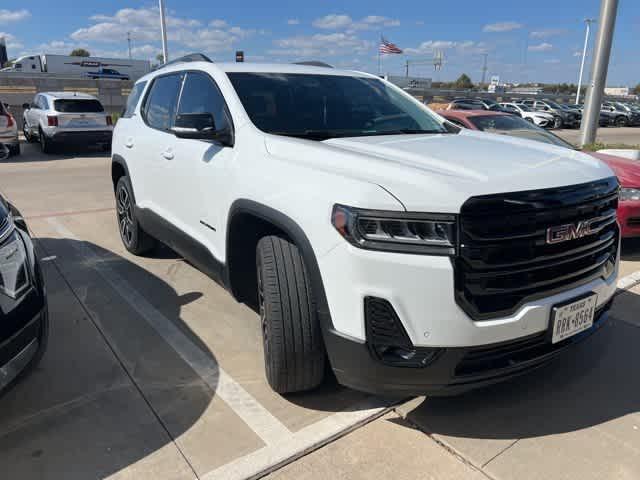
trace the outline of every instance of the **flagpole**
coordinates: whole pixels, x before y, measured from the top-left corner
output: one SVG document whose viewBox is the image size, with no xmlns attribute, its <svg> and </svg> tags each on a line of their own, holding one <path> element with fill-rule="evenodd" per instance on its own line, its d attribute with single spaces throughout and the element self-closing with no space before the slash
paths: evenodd
<svg viewBox="0 0 640 480">
<path fill-rule="evenodd" d="M 383 38 L 381 33 L 380 36 L 380 40 L 378 48 L 378 76 L 382 75 L 381 74 L 381 52 L 382 38 Z"/>
</svg>

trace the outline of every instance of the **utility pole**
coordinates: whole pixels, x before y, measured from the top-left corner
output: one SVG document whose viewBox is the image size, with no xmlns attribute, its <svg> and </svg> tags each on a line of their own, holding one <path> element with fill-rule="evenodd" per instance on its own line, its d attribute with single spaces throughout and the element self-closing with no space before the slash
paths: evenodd
<svg viewBox="0 0 640 480">
<path fill-rule="evenodd" d="M 579 103 L 581 92 L 583 74 L 588 46 L 588 44 L 590 33 L 590 27 L 592 23 L 596 22 L 596 19 L 587 19 L 584 20 L 586 24 L 586 28 L 585 39 L 580 70 L 579 75 L 578 87 L 575 104 L 578 105 Z"/>
<path fill-rule="evenodd" d="M 595 142 L 605 84 L 607 75 L 618 5 L 618 0 L 602 0 L 599 21 L 599 27 L 594 52 L 590 84 L 587 91 L 581 135 L 581 146 Z"/>
<path fill-rule="evenodd" d="M 488 55 L 489 54 L 485 53 L 483 55 L 484 58 L 482 72 L 482 79 L 481 84 L 483 85 L 485 84 L 487 69 L 487 61 Z"/>
<path fill-rule="evenodd" d="M 168 54 L 167 40 L 166 23 L 165 13 L 164 0 L 159 0 L 160 17 L 161 29 L 162 41 L 163 59 L 163 63 L 167 63 L 169 59 Z"/>
<path fill-rule="evenodd" d="M 131 46 L 131 32 L 127 32 L 127 36 L 128 48 L 129 59 L 132 59 Z"/>
<path fill-rule="evenodd" d="M 409 78 L 409 60 L 406 60 L 405 71 L 405 77 Z"/>
</svg>

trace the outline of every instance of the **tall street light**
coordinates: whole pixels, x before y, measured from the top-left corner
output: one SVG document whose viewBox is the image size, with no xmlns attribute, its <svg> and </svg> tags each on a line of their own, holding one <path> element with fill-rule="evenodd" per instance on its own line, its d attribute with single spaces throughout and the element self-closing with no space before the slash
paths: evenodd
<svg viewBox="0 0 640 480">
<path fill-rule="evenodd" d="M 580 97 L 581 91 L 583 74 L 588 45 L 589 38 L 590 34 L 590 28 L 591 24 L 597 20 L 588 18 L 584 20 L 586 24 L 586 28 L 585 39 L 580 70 L 579 76 L 578 87 L 575 104 L 579 104 Z"/>
<path fill-rule="evenodd" d="M 593 56 L 591 76 L 585 100 L 585 107 L 582 120 L 581 145 L 591 144 L 595 141 L 602 101 L 609 63 L 618 5 L 618 0 L 601 0 L 601 5 L 598 34 L 597 34 Z"/>
<path fill-rule="evenodd" d="M 165 13 L 164 0 L 159 0 L 160 18 L 162 39 L 163 63 L 167 63 L 168 61 L 167 35 L 166 28 L 166 22 Z"/>
</svg>

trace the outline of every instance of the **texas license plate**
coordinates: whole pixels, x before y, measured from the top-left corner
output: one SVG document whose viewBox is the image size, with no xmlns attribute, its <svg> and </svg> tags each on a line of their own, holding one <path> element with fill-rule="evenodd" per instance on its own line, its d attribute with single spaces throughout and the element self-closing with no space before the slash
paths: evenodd
<svg viewBox="0 0 640 480">
<path fill-rule="evenodd" d="M 554 307 L 552 311 L 552 343 L 554 344 L 559 342 L 588 329 L 593 325 L 597 303 L 597 294 L 591 294 L 576 300 Z"/>
</svg>

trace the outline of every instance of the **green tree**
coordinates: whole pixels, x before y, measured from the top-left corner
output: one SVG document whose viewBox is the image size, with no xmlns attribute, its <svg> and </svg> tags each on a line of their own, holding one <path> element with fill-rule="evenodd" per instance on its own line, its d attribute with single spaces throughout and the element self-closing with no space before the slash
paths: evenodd
<svg viewBox="0 0 640 480">
<path fill-rule="evenodd" d="M 639 83 L 634 87 L 633 92 L 636 95 L 640 95 L 640 83 Z"/>
<path fill-rule="evenodd" d="M 70 56 L 85 57 L 90 57 L 90 55 L 91 55 L 89 51 L 83 48 L 75 48 L 70 54 Z"/>
<path fill-rule="evenodd" d="M 462 89 L 470 89 L 474 86 L 470 78 L 467 74 L 463 73 L 455 82 L 455 88 Z"/>
<path fill-rule="evenodd" d="M 155 58 L 160 64 L 164 64 L 164 55 L 162 53 L 158 53 Z"/>
</svg>

